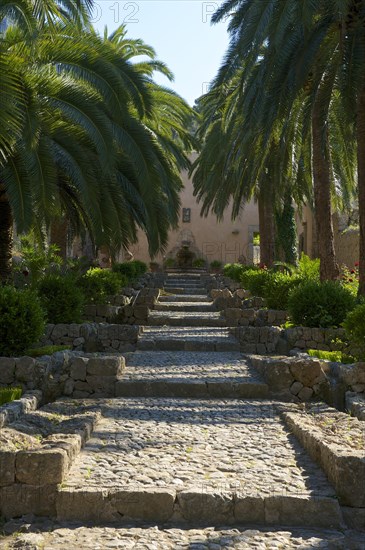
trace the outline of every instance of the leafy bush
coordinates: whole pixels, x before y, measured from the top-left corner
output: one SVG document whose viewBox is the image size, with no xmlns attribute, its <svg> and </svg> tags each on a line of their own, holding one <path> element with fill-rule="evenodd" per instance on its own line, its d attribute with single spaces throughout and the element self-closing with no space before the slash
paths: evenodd
<svg viewBox="0 0 365 550">
<path fill-rule="evenodd" d="M 211 269 L 216 270 L 217 270 L 221 269 L 222 265 L 223 265 L 221 261 L 217 260 L 213 260 L 210 264 Z"/>
<path fill-rule="evenodd" d="M 365 361 L 365 303 L 360 303 L 362 304 L 357 305 L 353 310 L 349 312 L 343 324 L 346 331 L 346 334 L 349 340 L 351 345 L 358 348 L 359 352 L 359 358 Z"/>
<path fill-rule="evenodd" d="M 59 248 L 55 245 L 51 245 L 48 247 L 43 247 L 36 243 L 31 236 L 21 236 L 20 241 L 19 250 L 21 258 L 20 263 L 15 268 L 15 272 L 21 272 L 27 279 L 27 283 L 34 287 L 45 273 L 59 269 L 63 261 L 59 254 Z"/>
<path fill-rule="evenodd" d="M 22 388 L 16 387 L 12 387 L 8 388 L 0 388 L 0 406 L 11 402 L 20 398 L 22 394 Z"/>
<path fill-rule="evenodd" d="M 264 297 L 265 291 L 265 286 L 269 281 L 272 275 L 271 272 L 265 269 L 251 269 L 244 271 L 241 275 L 240 281 L 241 281 L 243 288 L 250 291 L 253 296 L 257 296 Z"/>
<path fill-rule="evenodd" d="M 112 268 L 113 272 L 117 273 L 124 276 L 127 280 L 126 284 L 131 281 L 137 279 L 145 274 L 147 270 L 147 266 L 144 262 L 137 260 L 132 261 L 120 263 L 115 263 Z"/>
<path fill-rule="evenodd" d="M 130 263 L 133 263 L 135 267 L 135 271 L 136 275 L 137 278 L 141 277 L 147 272 L 148 268 L 147 264 L 144 262 L 139 260 L 135 260 Z"/>
<path fill-rule="evenodd" d="M 20 355 L 43 335 L 45 325 L 44 312 L 37 296 L 33 291 L 27 290 L 17 290 L 11 286 L 0 286 L 0 356 L 7 356 Z"/>
<path fill-rule="evenodd" d="M 340 351 L 328 351 L 313 349 L 309 349 L 308 354 L 312 357 L 316 357 L 320 359 L 328 360 L 334 362 L 339 362 L 349 364 L 354 363 L 355 359 L 351 356 L 347 355 Z"/>
<path fill-rule="evenodd" d="M 318 258 L 312 259 L 307 256 L 303 252 L 299 261 L 298 272 L 302 279 L 306 279 L 319 280 L 320 272 L 320 261 Z"/>
<path fill-rule="evenodd" d="M 346 288 L 356 297 L 358 293 L 359 283 L 359 266 L 357 262 L 352 269 L 350 269 L 344 265 L 341 268 L 341 275 L 342 285 Z"/>
<path fill-rule="evenodd" d="M 194 262 L 192 264 L 193 268 L 200 269 L 205 267 L 206 265 L 206 261 L 202 258 L 198 258 L 192 261 Z"/>
<path fill-rule="evenodd" d="M 232 264 L 226 264 L 223 269 L 223 274 L 227 277 L 231 278 L 233 281 L 237 282 L 241 282 L 241 276 L 245 271 L 252 270 L 258 270 L 259 268 L 252 265 L 243 265 L 239 263 L 234 263 Z"/>
<path fill-rule="evenodd" d="M 38 283 L 38 293 L 42 305 L 46 313 L 48 322 L 56 324 L 61 323 L 79 323 L 82 319 L 83 308 L 85 301 L 84 295 L 78 284 L 78 280 L 70 275 L 66 276 L 62 276 L 53 274 L 48 274 Z"/>
<path fill-rule="evenodd" d="M 88 303 L 95 303 L 102 304 L 106 302 L 108 297 L 118 294 L 122 287 L 127 284 L 127 277 L 118 272 L 114 272 L 106 269 L 98 268 L 92 268 L 87 271 L 85 275 L 81 279 L 81 287 Z"/>
<path fill-rule="evenodd" d="M 288 308 L 292 321 L 297 325 L 312 327 L 339 327 L 344 320 L 348 312 L 352 310 L 356 303 L 355 297 L 337 281 L 329 281 L 321 282 L 313 280 L 307 280 L 291 291 L 288 301 Z"/>
<path fill-rule="evenodd" d="M 168 268 L 172 268 L 174 267 L 176 262 L 174 258 L 167 258 L 164 263 L 164 267 L 168 269 Z"/>
<path fill-rule="evenodd" d="M 263 286 L 263 296 L 266 300 L 268 308 L 273 309 L 286 310 L 288 306 L 288 300 L 291 290 L 299 285 L 303 280 L 297 276 L 290 276 L 280 272 L 268 274 L 267 278 Z"/>
</svg>

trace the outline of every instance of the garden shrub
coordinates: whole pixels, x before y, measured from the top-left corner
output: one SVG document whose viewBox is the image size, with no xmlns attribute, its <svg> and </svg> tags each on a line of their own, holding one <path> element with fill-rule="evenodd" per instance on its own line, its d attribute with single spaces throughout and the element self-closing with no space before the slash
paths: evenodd
<svg viewBox="0 0 365 550">
<path fill-rule="evenodd" d="M 234 263 L 232 264 L 226 264 L 223 269 L 223 274 L 227 277 L 231 278 L 234 281 L 239 283 L 241 280 L 241 276 L 243 272 L 250 270 L 256 270 L 260 269 L 252 265 L 243 265 L 239 263 Z"/>
<path fill-rule="evenodd" d="M 108 297 L 118 294 L 122 287 L 127 284 L 127 278 L 120 273 L 114 272 L 106 269 L 98 268 L 90 268 L 80 280 L 82 289 L 85 295 L 87 303 L 93 303 L 102 304 L 106 303 Z"/>
<path fill-rule="evenodd" d="M 354 308 L 356 303 L 355 297 L 337 281 L 327 281 L 321 282 L 313 280 L 306 280 L 300 284 L 297 288 L 292 289 L 288 301 L 288 308 L 292 322 L 296 325 L 311 327 L 339 327 L 344 320 L 348 312 Z"/>
<path fill-rule="evenodd" d="M 0 406 L 18 399 L 22 396 L 22 388 L 18 387 L 10 387 L 8 388 L 0 388 Z"/>
<path fill-rule="evenodd" d="M 202 258 L 198 258 L 194 260 L 193 259 L 192 266 L 193 268 L 200 269 L 205 267 L 206 265 L 206 261 Z"/>
<path fill-rule="evenodd" d="M 306 279 L 319 280 L 320 274 L 320 262 L 319 258 L 312 259 L 308 256 L 306 254 L 302 253 L 299 261 L 298 272 L 301 278 Z"/>
<path fill-rule="evenodd" d="M 352 345 L 359 350 L 359 357 L 361 360 L 365 360 L 365 303 L 361 303 L 348 313 L 343 325 L 346 331 L 346 334 L 350 342 L 350 345 Z"/>
<path fill-rule="evenodd" d="M 167 258 L 164 263 L 164 267 L 168 269 L 171 268 L 175 267 L 176 262 L 174 258 Z"/>
<path fill-rule="evenodd" d="M 9 356 L 20 355 L 33 344 L 38 341 L 44 332 L 45 325 L 44 312 L 37 296 L 33 291 L 27 290 L 18 290 L 11 286 L 0 286 L 0 356 Z"/>
<path fill-rule="evenodd" d="M 53 324 L 64 323 L 79 323 L 82 319 L 83 308 L 85 303 L 84 295 L 78 283 L 78 279 L 69 275 L 65 276 L 48 274 L 38 283 L 38 293 L 42 305 L 46 313 L 48 322 Z"/>
<path fill-rule="evenodd" d="M 144 275 L 147 271 L 148 267 L 144 262 L 137 260 L 132 261 L 120 263 L 115 263 L 112 268 L 113 272 L 117 273 L 124 276 L 127 280 L 127 285 L 131 281 L 135 280 Z"/>
<path fill-rule="evenodd" d="M 272 274 L 271 272 L 265 269 L 251 269 L 244 271 L 241 275 L 240 281 L 242 284 L 243 288 L 250 291 L 253 296 L 264 297 L 265 291 L 265 286 L 271 278 Z"/>
<path fill-rule="evenodd" d="M 340 351 L 327 351 L 315 349 L 309 349 L 308 352 L 309 356 L 334 362 L 339 362 L 347 364 L 351 364 L 355 362 L 355 358 Z"/>
<path fill-rule="evenodd" d="M 34 348 L 26 350 L 25 355 L 35 358 L 37 357 L 41 357 L 47 355 L 51 355 L 55 353 L 61 351 L 70 350 L 73 348 L 72 347 L 65 345 L 48 345 L 50 346 L 45 346 L 38 348 Z"/>
<path fill-rule="evenodd" d="M 223 263 L 221 261 L 217 260 L 213 260 L 210 264 L 210 268 L 213 270 L 220 270 L 222 267 Z"/>
<path fill-rule="evenodd" d="M 267 307 L 271 309 L 286 310 L 288 306 L 288 300 L 291 290 L 299 285 L 303 280 L 297 276 L 292 276 L 279 272 L 269 274 L 263 287 L 263 296 L 266 301 Z"/>
</svg>

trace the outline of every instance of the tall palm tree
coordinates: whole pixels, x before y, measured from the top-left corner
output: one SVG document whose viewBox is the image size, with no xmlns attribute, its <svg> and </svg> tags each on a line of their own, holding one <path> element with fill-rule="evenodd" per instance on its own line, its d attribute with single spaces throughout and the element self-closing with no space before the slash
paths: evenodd
<svg viewBox="0 0 365 550">
<path fill-rule="evenodd" d="M 152 82 L 148 71 L 135 66 L 121 54 L 112 42 L 104 40 L 89 28 L 80 35 L 78 27 L 74 25 L 55 24 L 39 30 L 36 40 L 29 46 L 21 40 L 20 31 L 11 27 L 6 35 L 10 50 L 15 57 L 27 92 L 22 133 L 0 169 L 0 179 L 4 187 L 3 203 L 14 218 L 19 231 L 27 230 L 36 223 L 47 227 L 54 218 L 62 213 L 70 221 L 75 233 L 86 227 L 99 247 L 107 245 L 112 252 L 135 241 L 138 227 L 146 231 L 152 254 L 166 244 L 168 228 L 176 222 L 179 203 L 178 195 L 181 185 L 178 168 L 187 161 L 181 147 L 189 141 L 184 123 L 190 110 L 179 97 L 175 97 L 176 108 L 173 108 L 172 93 L 162 90 L 164 100 L 156 98 L 160 91 Z M 8 275 L 11 244 L 11 220 L 5 215 L 0 222 L 0 253 L 0 273 L 4 280 Z M 154 129 L 158 115 L 158 109 L 174 114 L 176 127 L 180 126 L 181 136 L 175 144 L 165 128 Z"/>
<path fill-rule="evenodd" d="M 360 0 L 345 0 L 336 3 L 326 0 L 315 2 L 295 2 L 276 0 L 268 3 L 257 0 L 227 0 L 213 17 L 215 23 L 233 11 L 229 26 L 232 41 L 220 74 L 221 80 L 233 74 L 240 60 L 244 59 L 245 67 L 241 78 L 246 85 L 243 92 L 245 98 L 245 112 L 248 116 L 248 123 L 266 136 L 266 143 L 270 141 L 270 136 L 278 121 L 282 120 L 303 90 L 307 93 L 307 120 L 304 126 L 308 131 L 310 118 L 315 214 L 317 225 L 322 279 L 336 277 L 338 273 L 334 252 L 331 206 L 331 190 L 333 186 L 331 150 L 331 138 L 329 130 L 330 110 L 334 91 L 339 84 L 341 70 L 353 67 L 355 57 L 358 62 L 356 69 L 363 68 L 361 57 L 348 47 L 343 47 L 349 40 L 349 24 L 345 22 L 350 12 L 356 12 L 356 21 L 361 21 L 364 2 Z M 348 89 L 343 99 L 348 102 L 352 96 Z M 259 61 L 261 68 L 255 75 L 253 68 Z"/>
</svg>

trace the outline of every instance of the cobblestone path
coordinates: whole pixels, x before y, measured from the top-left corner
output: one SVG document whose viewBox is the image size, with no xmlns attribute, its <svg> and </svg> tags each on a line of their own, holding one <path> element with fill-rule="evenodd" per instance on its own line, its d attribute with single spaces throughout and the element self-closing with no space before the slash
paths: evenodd
<svg viewBox="0 0 365 550">
<path fill-rule="evenodd" d="M 126 355 L 126 371 L 118 384 L 117 399 L 61 400 L 57 405 L 60 410 L 71 407 L 74 412 L 97 409 L 101 411 L 101 419 L 88 442 L 74 462 L 57 496 L 57 521 L 28 519 L 16 520 L 5 526 L 6 537 L 0 544 L 0 548 L 55 549 L 118 549 L 131 550 L 318 549 L 365 550 L 364 536 L 346 527 L 335 492 L 320 467 L 315 464 L 282 420 L 281 414 L 287 405 L 268 400 L 268 387 L 247 364 L 236 340 L 223 325 L 219 312 L 212 311 L 212 304 L 198 276 L 186 277 L 178 275 L 169 278 L 155 312 L 151 316 L 151 325 L 143 328 L 137 351 Z"/>
</svg>

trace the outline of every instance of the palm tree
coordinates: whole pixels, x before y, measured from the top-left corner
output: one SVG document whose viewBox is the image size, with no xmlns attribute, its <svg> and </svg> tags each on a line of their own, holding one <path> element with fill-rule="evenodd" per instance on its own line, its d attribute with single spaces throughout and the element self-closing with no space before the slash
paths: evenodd
<svg viewBox="0 0 365 550">
<path fill-rule="evenodd" d="M 26 231 L 37 222 L 40 230 L 56 217 L 65 216 L 76 234 L 84 227 L 93 236 L 96 246 L 108 246 L 113 253 L 136 239 L 137 227 L 141 227 L 148 237 L 152 254 L 166 244 L 168 228 L 176 222 L 179 203 L 178 195 L 181 185 L 178 168 L 187 161 L 181 147 L 189 142 L 184 124 L 190 110 L 181 99 L 166 91 L 161 91 L 164 99 L 155 97 L 161 92 L 151 80 L 149 72 L 125 59 L 114 43 L 102 39 L 91 30 L 85 29 L 81 36 L 76 26 L 60 24 L 42 28 L 30 48 L 19 39 L 19 31 L 10 28 L 6 35 L 10 50 L 17 59 L 20 73 L 28 91 L 25 122 L 22 129 L 22 137 L 17 139 L 13 150 L 0 169 L 0 181 L 4 182 L 5 195 L 8 210 L 13 216 L 19 231 Z M 7 252 L 0 256 L 0 272 L 4 280 L 8 276 L 11 245 L 10 219 L 4 216 L 0 231 L 0 238 Z M 160 109 L 175 117 L 175 126 L 180 129 L 180 138 L 174 143 L 165 126 L 154 129 Z"/>
<path fill-rule="evenodd" d="M 322 279 L 336 277 L 338 273 L 334 252 L 331 206 L 331 190 L 333 186 L 331 150 L 331 137 L 328 125 L 333 94 L 339 82 L 340 69 L 348 68 L 355 64 L 350 60 L 357 57 L 357 74 L 363 65 L 360 55 L 355 56 L 350 47 L 342 48 L 349 38 L 348 26 L 345 22 L 351 10 L 355 11 L 357 20 L 361 20 L 365 2 L 344 0 L 336 3 L 325 0 L 316 3 L 279 1 L 265 3 L 258 0 L 227 0 L 213 18 L 217 22 L 235 9 L 229 25 L 231 44 L 220 74 L 220 79 L 230 78 L 243 58 L 245 66 L 242 75 L 244 103 L 248 124 L 264 134 L 266 146 L 278 121 L 282 121 L 299 95 L 306 91 L 307 117 L 303 127 L 308 132 L 310 119 L 315 214 L 317 225 Z M 258 62 L 262 69 L 254 73 L 253 68 Z M 348 89 L 344 97 L 348 103 L 351 96 Z"/>
</svg>

